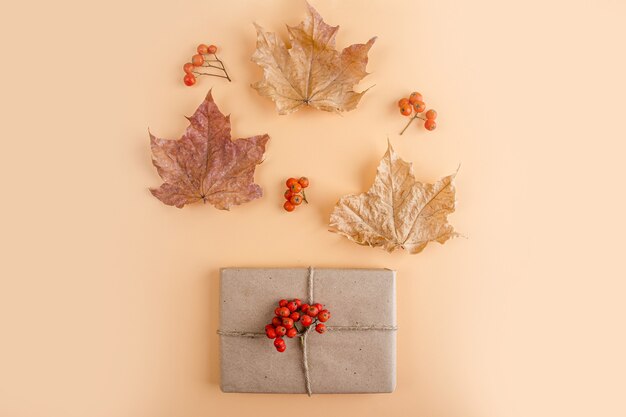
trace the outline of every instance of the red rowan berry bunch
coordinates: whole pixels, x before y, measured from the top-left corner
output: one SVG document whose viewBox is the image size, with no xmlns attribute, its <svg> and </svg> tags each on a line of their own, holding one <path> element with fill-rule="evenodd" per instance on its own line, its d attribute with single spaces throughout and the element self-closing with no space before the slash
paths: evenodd
<svg viewBox="0 0 626 417">
<path fill-rule="evenodd" d="M 196 83 L 196 77 L 201 75 L 225 78 L 230 82 L 231 80 L 226 70 L 222 61 L 216 56 L 217 48 L 215 45 L 210 45 L 200 44 L 197 48 L 198 53 L 192 56 L 191 61 L 184 64 L 183 69 L 185 73 L 183 80 L 185 85 L 192 86 Z M 223 75 L 214 73 L 214 69 L 224 74 Z"/>
<path fill-rule="evenodd" d="M 283 352 L 287 349 L 283 337 L 285 335 L 289 338 L 300 336 L 306 332 L 308 328 L 315 325 L 315 329 L 318 333 L 322 334 L 326 332 L 326 326 L 324 323 L 331 318 L 330 312 L 319 303 L 311 304 L 303 304 L 300 299 L 294 299 L 290 301 L 283 299 L 279 301 L 278 306 L 274 311 L 275 315 L 270 324 L 265 325 L 265 333 L 269 339 L 274 339 L 274 345 L 278 352 Z"/>
<path fill-rule="evenodd" d="M 286 200 L 283 206 L 286 211 L 291 212 L 298 206 L 304 202 L 308 204 L 304 190 L 306 188 L 309 186 L 309 182 L 308 178 L 304 177 L 300 177 L 299 179 L 294 178 L 290 178 L 286 181 L 287 189 L 284 194 Z"/>
<path fill-rule="evenodd" d="M 426 106 L 420 93 L 416 92 L 412 92 L 408 98 L 403 98 L 399 100 L 398 105 L 401 114 L 405 116 L 409 116 L 413 115 L 405 127 L 400 133 L 401 136 L 411 123 L 416 119 L 420 119 L 425 121 L 424 126 L 427 130 L 432 131 L 437 127 L 435 120 L 437 116 L 437 112 L 432 109 L 426 111 Z M 420 115 L 424 112 L 424 116 Z"/>
</svg>

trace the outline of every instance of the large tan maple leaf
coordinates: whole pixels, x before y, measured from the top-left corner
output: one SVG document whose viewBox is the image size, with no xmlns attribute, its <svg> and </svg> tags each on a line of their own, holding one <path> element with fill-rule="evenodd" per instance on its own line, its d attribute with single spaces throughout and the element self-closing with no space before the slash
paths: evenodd
<svg viewBox="0 0 626 417">
<path fill-rule="evenodd" d="M 261 163 L 269 136 L 265 134 L 231 141 L 231 131 L 230 116 L 225 116 L 219 111 L 210 90 L 205 99 L 189 119 L 189 126 L 182 137 L 177 140 L 160 139 L 150 133 L 150 139 L 153 163 L 164 182 L 160 187 L 150 190 L 153 195 L 164 203 L 181 208 L 185 205 L 201 201 L 212 204 L 219 209 L 227 210 L 233 205 L 242 204 L 262 196 L 262 191 L 259 185 L 255 184 L 253 178 L 256 166 Z"/>
<path fill-rule="evenodd" d="M 352 110 L 356 107 L 365 91 L 356 93 L 353 88 L 367 73 L 368 52 L 376 38 L 372 38 L 365 44 L 354 44 L 344 49 L 339 53 L 335 48 L 335 39 L 339 26 L 331 26 L 325 23 L 317 11 L 307 3 L 308 13 L 305 21 L 294 27 L 287 26 L 289 37 L 289 47 L 274 33 L 267 32 L 256 23 L 257 35 L 257 48 L 251 60 L 263 68 L 263 79 L 252 85 L 260 95 L 269 97 L 274 101 L 279 114 L 289 114 L 305 106 L 309 106 L 325 111 L 340 112 Z"/>
<path fill-rule="evenodd" d="M 359 244 L 375 247 L 381 247 L 390 252 L 398 248 L 403 248 L 414 254 L 421 252 L 432 240 L 442 244 L 449 239 L 458 235 L 447 221 L 447 216 L 455 211 L 455 197 L 454 174 L 445 177 L 432 184 L 417 182 L 413 174 L 411 164 L 402 160 L 389 144 L 386 153 L 379 164 L 374 182 L 370 189 L 364 194 L 343 196 L 335 206 L 330 219 L 330 231 L 338 233 Z"/>
</svg>

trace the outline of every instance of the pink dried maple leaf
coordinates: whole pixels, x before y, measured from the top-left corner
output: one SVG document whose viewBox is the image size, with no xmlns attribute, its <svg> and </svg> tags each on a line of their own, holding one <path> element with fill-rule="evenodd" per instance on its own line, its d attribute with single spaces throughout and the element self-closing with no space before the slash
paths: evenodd
<svg viewBox="0 0 626 417">
<path fill-rule="evenodd" d="M 210 90 L 205 99 L 192 116 L 187 118 L 190 124 L 181 138 L 177 140 L 160 139 L 150 133 L 152 161 L 164 183 L 158 188 L 150 189 L 151 193 L 165 204 L 181 208 L 188 204 L 200 201 L 207 202 L 222 210 L 229 210 L 231 206 L 245 203 L 262 196 L 261 187 L 254 183 L 254 174 L 256 166 L 261 163 L 269 136 L 265 134 L 231 141 L 231 131 L 230 116 L 224 116 L 216 106 Z"/>
</svg>

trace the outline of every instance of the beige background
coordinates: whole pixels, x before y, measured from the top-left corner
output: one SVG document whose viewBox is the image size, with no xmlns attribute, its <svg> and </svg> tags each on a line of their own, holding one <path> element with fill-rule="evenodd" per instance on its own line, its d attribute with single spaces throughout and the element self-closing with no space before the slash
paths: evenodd
<svg viewBox="0 0 626 417">
<path fill-rule="evenodd" d="M 623 194 L 626 3 L 618 0 L 575 1 L 312 1 L 329 23 L 342 25 L 337 41 L 341 47 L 379 35 L 362 88 L 375 84 L 357 110 L 342 117 L 310 110 L 278 118 L 272 103 L 248 87 L 261 73 L 249 60 L 254 48 L 253 20 L 284 35 L 284 23 L 297 24 L 305 13 L 303 1 L 62 1 L 6 2 L 1 6 L 2 193 L 0 291 L 0 415 L 4 417 L 87 417 L 274 416 L 291 411 L 318 415 L 485 417 L 626 416 L 624 221 L 625 201 Z M 398 387 L 393 395 L 315 396 L 224 395 L 218 389 L 218 268 L 225 266 L 308 266 L 387 267 L 398 270 Z M 147 128 L 164 137 L 178 137 L 210 86 L 223 112 L 231 113 L 235 137 L 268 132 L 271 136 L 266 161 L 255 175 L 266 197 L 226 213 L 201 204 L 180 210 L 162 205 L 146 189 L 161 183 L 150 162 Z M 389 137 L 402 157 L 413 162 L 417 178 L 431 181 L 462 166 L 458 177 L 458 211 L 450 219 L 467 238 L 429 247 L 417 257 L 361 247 L 325 230 L 329 214 L 339 195 L 367 190 Z M 235 82 L 203 79 L 193 88 L 183 87 L 181 67 L 201 41 L 217 43 Z M 405 136 L 396 135 L 405 122 L 393 105 L 397 99 L 416 88 L 439 113 L 440 128 L 432 134 L 413 126 Z M 292 174 L 311 177 L 310 205 L 288 215 L 281 208 L 284 179 Z"/>
</svg>

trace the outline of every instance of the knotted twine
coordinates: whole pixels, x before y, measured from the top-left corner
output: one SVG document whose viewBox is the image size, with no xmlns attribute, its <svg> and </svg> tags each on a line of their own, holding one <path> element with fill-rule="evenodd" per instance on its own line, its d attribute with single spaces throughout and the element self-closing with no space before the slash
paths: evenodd
<svg viewBox="0 0 626 417">
<path fill-rule="evenodd" d="M 306 391 L 308 396 L 312 396 L 311 379 L 309 369 L 307 349 L 307 341 L 308 335 L 313 326 L 308 326 L 304 332 L 295 336 L 300 338 L 303 355 L 302 356 L 302 366 L 304 375 Z M 325 326 L 328 331 L 367 331 L 371 330 L 392 331 L 396 331 L 398 326 L 388 325 L 382 325 L 378 326 Z M 266 336 L 265 332 L 254 332 L 232 331 L 218 330 L 217 333 L 221 336 L 229 336 L 240 337 L 257 338 Z M 314 271 L 313 267 L 308 267 L 308 304 L 314 303 L 313 294 L 313 281 Z"/>
</svg>

